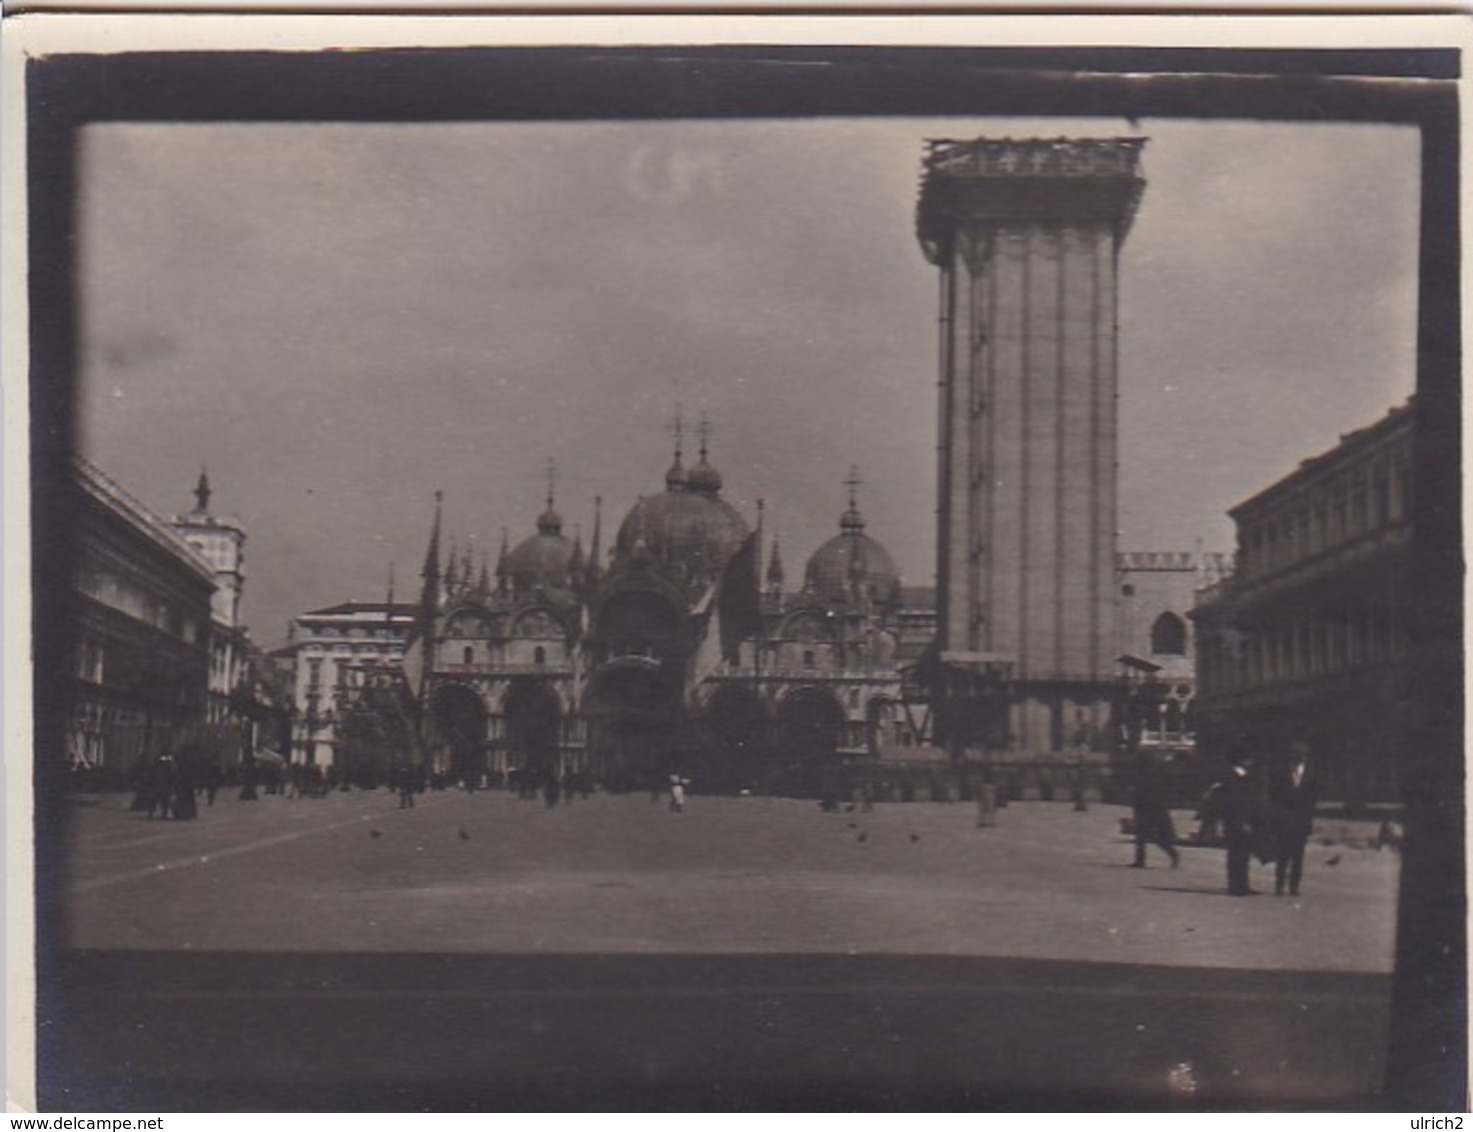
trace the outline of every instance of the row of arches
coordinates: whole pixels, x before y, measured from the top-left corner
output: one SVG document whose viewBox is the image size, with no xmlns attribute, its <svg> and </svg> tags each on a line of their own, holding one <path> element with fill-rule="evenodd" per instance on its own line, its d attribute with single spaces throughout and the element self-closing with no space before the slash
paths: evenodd
<svg viewBox="0 0 1473 1132">
<path fill-rule="evenodd" d="M 430 699 L 443 768 L 454 777 L 514 766 L 544 771 L 565 771 L 569 746 L 581 748 L 580 767 L 603 777 L 639 780 L 666 773 L 691 757 L 708 758 L 732 769 L 749 768 L 765 760 L 819 762 L 834 759 L 840 750 L 861 744 L 872 752 L 895 720 L 895 704 L 882 696 L 870 699 L 863 724 L 854 725 L 831 690 L 799 685 L 770 706 L 750 686 L 733 684 L 720 687 L 694 719 L 685 716 L 680 685 L 656 662 L 630 656 L 602 667 L 591 681 L 576 719 L 570 719 L 552 686 L 542 681 L 514 681 L 502 703 L 500 736 L 494 745 L 490 739 L 491 717 L 480 695 L 469 684 L 447 683 L 437 688 Z"/>
</svg>

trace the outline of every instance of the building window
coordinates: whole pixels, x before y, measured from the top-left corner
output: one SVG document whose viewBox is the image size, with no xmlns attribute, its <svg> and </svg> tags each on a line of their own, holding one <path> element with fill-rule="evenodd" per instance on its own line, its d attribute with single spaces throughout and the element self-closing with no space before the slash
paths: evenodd
<svg viewBox="0 0 1473 1132">
<path fill-rule="evenodd" d="M 1350 502 L 1350 519 L 1352 531 L 1356 533 L 1364 532 L 1367 525 L 1367 486 L 1364 471 L 1356 472 L 1352 482 Z"/>
<path fill-rule="evenodd" d="M 537 646 L 534 651 L 534 665 L 538 667 L 544 666 L 546 662 L 546 654 L 544 646 Z"/>
<path fill-rule="evenodd" d="M 1128 598 L 1135 596 L 1135 588 L 1132 584 L 1126 583 L 1121 586 L 1121 595 Z"/>
<path fill-rule="evenodd" d="M 1151 626 L 1151 650 L 1153 654 L 1181 656 L 1186 653 L 1186 627 L 1183 619 L 1169 611 L 1160 615 Z"/>
<path fill-rule="evenodd" d="M 474 650 L 472 646 L 465 646 L 463 650 L 463 663 L 470 666 L 474 661 Z"/>
</svg>

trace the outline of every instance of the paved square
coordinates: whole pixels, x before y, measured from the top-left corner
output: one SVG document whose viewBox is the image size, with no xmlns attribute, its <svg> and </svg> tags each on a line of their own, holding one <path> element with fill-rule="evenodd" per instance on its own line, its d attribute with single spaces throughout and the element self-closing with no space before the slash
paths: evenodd
<svg viewBox="0 0 1473 1132">
<path fill-rule="evenodd" d="M 970 805 L 917 803 L 830 814 L 800 800 L 693 796 L 682 814 L 643 796 L 598 795 L 553 808 L 500 793 L 429 793 L 405 811 L 385 792 L 242 802 L 227 794 L 192 823 L 150 823 L 115 795 L 76 802 L 64 902 L 69 938 L 50 1030 L 43 1026 L 43 1093 L 50 1108 L 230 1109 L 912 1107 L 919 1103 L 981 1108 L 1041 1097 L 1061 1108 L 1175 1104 L 1355 1107 L 1374 1094 L 1384 1068 L 1398 857 L 1344 845 L 1310 847 L 1302 899 L 1226 897 L 1222 851 L 1186 848 L 1181 867 L 1132 870 L 1119 807 L 1015 802 L 984 830 Z"/>
<path fill-rule="evenodd" d="M 502 793 L 427 793 L 413 810 L 398 810 L 387 792 L 355 792 L 314 799 L 221 800 L 193 823 L 147 822 L 116 795 L 77 808 L 69 902 L 73 945 L 85 948 L 610 953 L 793 953 L 978 955 L 1238 968 L 1389 972 L 1392 965 L 1398 857 L 1392 852 L 1311 845 L 1302 898 L 1229 899 L 1221 850 L 1187 848 L 1177 871 L 1153 848 L 1148 870 L 1129 870 L 1132 848 L 1119 832 L 1123 808 L 1098 805 L 1081 814 L 1060 803 L 1016 803 L 1000 811 L 996 828 L 980 829 L 970 805 L 937 803 L 879 804 L 873 813 L 824 813 L 808 800 L 695 796 L 680 815 L 642 796 L 597 795 L 552 809 Z M 1271 868 L 1259 868 L 1256 885 L 1272 893 Z"/>
</svg>

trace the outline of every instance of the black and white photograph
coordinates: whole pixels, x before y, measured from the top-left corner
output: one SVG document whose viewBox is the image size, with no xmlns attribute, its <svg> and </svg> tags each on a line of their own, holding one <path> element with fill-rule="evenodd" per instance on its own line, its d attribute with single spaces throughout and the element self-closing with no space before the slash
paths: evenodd
<svg viewBox="0 0 1473 1132">
<path fill-rule="evenodd" d="M 29 595 L 6 611 L 34 660 L 26 824 L 6 821 L 34 861 L 33 1080 L 10 1085 L 36 1112 L 1463 1111 L 1466 1101 L 1457 48 L 1328 39 L 1212 46 L 1121 45 L 1015 45 L 982 21 L 935 18 L 928 43 L 887 43 L 864 21 L 789 37 L 697 19 L 567 38 L 509 19 L 511 42 L 231 41 L 30 52 L 25 66 L 26 309 L 28 421 L 9 426 L 23 460 Z"/>
</svg>

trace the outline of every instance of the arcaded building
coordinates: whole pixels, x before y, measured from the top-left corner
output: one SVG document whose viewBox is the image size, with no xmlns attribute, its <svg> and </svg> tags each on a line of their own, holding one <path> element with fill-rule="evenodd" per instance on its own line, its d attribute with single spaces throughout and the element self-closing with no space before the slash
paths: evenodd
<svg viewBox="0 0 1473 1132">
<path fill-rule="evenodd" d="M 187 748 L 208 748 L 211 734 L 207 709 L 211 659 L 211 609 L 216 587 L 214 568 L 168 524 L 99 468 L 79 458 L 74 461 L 68 512 L 75 522 L 74 556 L 71 566 L 73 624 L 67 627 L 71 635 L 72 668 L 69 674 L 67 760 L 73 769 L 90 771 L 109 781 L 131 777 L 159 756 L 179 754 Z"/>
<path fill-rule="evenodd" d="M 1373 424 L 1342 437 L 1339 443 L 1229 511 L 1237 529 L 1237 571 L 1205 594 L 1193 614 L 1197 636 L 1201 743 L 1210 756 L 1271 756 L 1300 741 L 1310 744 L 1328 795 L 1347 802 L 1395 801 L 1400 797 L 1399 752 L 1407 734 L 1407 567 L 1411 539 L 1412 457 L 1416 404 L 1410 401 Z"/>
<path fill-rule="evenodd" d="M 979 707 L 940 712 L 953 734 L 942 737 L 952 750 L 976 746 L 1030 753 L 1064 752 L 1080 737 L 1107 734 L 1117 679 L 1118 257 L 1145 187 L 1140 158 L 1145 139 L 991 139 L 930 141 L 918 206 L 917 233 L 923 252 L 939 271 L 939 430 L 937 485 L 938 694 L 949 703 Z"/>
</svg>

